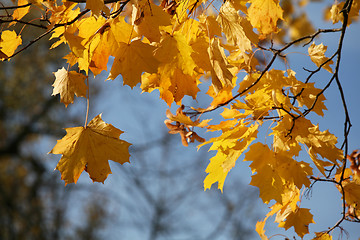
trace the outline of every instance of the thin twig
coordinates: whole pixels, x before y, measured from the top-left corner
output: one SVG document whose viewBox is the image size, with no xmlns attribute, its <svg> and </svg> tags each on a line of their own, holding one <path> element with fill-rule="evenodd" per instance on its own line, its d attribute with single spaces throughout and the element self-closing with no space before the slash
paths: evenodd
<svg viewBox="0 0 360 240">
<path fill-rule="evenodd" d="M 105 0 L 104 3 L 105 4 L 115 3 L 118 2 L 123 2 L 120 0 Z M 86 0 L 66 0 L 70 2 L 81 3 L 86 3 Z"/>
<path fill-rule="evenodd" d="M 7 58 L 9 59 L 17 55 L 28 48 L 33 44 L 35 43 L 44 37 L 49 34 L 54 30 L 59 27 L 63 26 L 70 25 L 76 21 L 81 17 L 90 11 L 91 10 L 87 9 L 83 11 L 76 17 L 71 21 L 69 22 L 59 24 L 55 24 L 52 28 L 42 34 L 36 38 L 32 40 L 25 46 Z"/>
<path fill-rule="evenodd" d="M 90 91 L 89 80 L 89 76 L 86 77 L 87 85 L 87 101 L 86 114 L 84 127 L 86 128 L 88 121 L 89 112 L 90 106 Z"/>
<path fill-rule="evenodd" d="M 15 22 L 23 24 L 32 26 L 44 29 L 47 29 L 47 27 L 42 25 L 29 22 L 27 22 L 22 20 L 14 19 L 8 20 L 4 20 L 0 19 L 0 24 L 4 23 Z"/>
<path fill-rule="evenodd" d="M 213 108 L 206 109 L 200 110 L 195 110 L 195 112 L 188 112 L 185 114 L 193 115 L 197 115 L 209 112 L 211 112 L 228 104 L 247 92 L 252 88 L 260 81 L 263 76 L 270 68 L 278 56 L 281 56 L 281 53 L 286 50 L 290 47 L 296 44 L 305 40 L 309 40 L 310 43 L 316 36 L 317 36 L 322 33 L 332 33 L 341 31 L 341 27 L 336 29 L 318 29 L 318 31 L 310 35 L 302 37 L 291 42 L 290 42 L 280 49 L 273 49 L 271 46 L 269 49 L 261 46 L 257 46 L 261 49 L 274 52 L 273 53 L 273 57 L 272 58 L 265 68 L 261 73 L 257 80 L 254 82 L 248 87 L 241 92 L 237 94 L 230 99 L 225 102 L 220 104 Z M 307 42 L 304 46 L 308 44 Z"/>
<path fill-rule="evenodd" d="M 27 7 L 32 5 L 32 3 L 28 3 L 28 4 L 17 6 L 2 7 L 0 7 L 0 10 L 2 10 L 15 9 Z"/>
</svg>

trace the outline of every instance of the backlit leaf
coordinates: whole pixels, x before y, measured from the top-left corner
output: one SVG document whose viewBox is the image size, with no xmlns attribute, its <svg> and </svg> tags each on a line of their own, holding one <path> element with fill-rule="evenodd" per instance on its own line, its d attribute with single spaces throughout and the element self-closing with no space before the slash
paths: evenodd
<svg viewBox="0 0 360 240">
<path fill-rule="evenodd" d="M 220 45 L 219 41 L 216 37 L 211 40 L 210 47 L 209 46 L 208 51 L 210 58 L 210 62 L 212 67 L 211 71 L 212 77 L 212 83 L 217 92 L 224 88 L 231 86 L 232 86 L 232 80 L 234 76 L 230 69 L 235 68 L 232 66 L 227 62 L 224 50 Z"/>
<path fill-rule="evenodd" d="M 68 104 L 73 103 L 75 94 L 78 97 L 86 97 L 87 88 L 88 88 L 85 83 L 86 76 L 83 75 L 74 71 L 68 71 L 64 68 L 63 68 L 54 73 L 54 74 L 56 78 L 54 83 L 53 86 L 53 91 L 52 95 L 54 96 L 55 95 L 60 94 L 60 98 L 62 103 L 64 103 L 67 108 Z"/>
<path fill-rule="evenodd" d="M 310 223 L 315 223 L 313 219 L 313 215 L 311 214 L 309 209 L 305 208 L 299 208 L 294 212 L 290 213 L 287 217 L 286 221 L 283 222 L 279 224 L 279 227 L 284 227 L 287 231 L 290 227 L 294 227 L 295 231 L 301 238 L 305 235 L 309 233 L 309 229 L 308 228 Z"/>
<path fill-rule="evenodd" d="M 325 53 L 327 49 L 327 46 L 322 45 L 324 44 L 315 45 L 314 41 L 308 49 L 308 52 L 312 61 L 319 67 L 322 65 L 322 67 L 331 73 L 333 73 L 332 69 L 329 65 L 333 63 L 333 61 L 331 60 L 329 61 L 328 62 L 329 58 L 325 57 Z M 327 61 L 328 61 L 325 65 L 324 63 Z"/>
<path fill-rule="evenodd" d="M 249 29 L 244 29 L 242 22 L 246 20 L 239 16 L 238 12 L 237 12 L 232 4 L 227 0 L 221 7 L 217 19 L 216 19 L 225 35 L 229 44 L 237 46 L 243 52 L 252 50 L 251 43 L 252 40 L 255 44 L 258 39 L 255 39 L 251 28 L 250 31 L 245 31 Z"/>
<path fill-rule="evenodd" d="M 21 19 L 29 12 L 30 6 L 26 6 L 28 7 L 23 7 L 15 9 L 13 13 L 13 18 L 19 20 Z M 28 1 L 26 0 L 18 0 L 18 6 L 22 6 L 28 4 Z"/>
<path fill-rule="evenodd" d="M 251 23 L 254 27 L 258 29 L 261 34 L 266 35 L 278 31 L 277 22 L 279 19 L 283 19 L 282 15 L 283 11 L 279 4 L 279 0 L 250 0 L 251 4 L 248 10 L 248 15 Z"/>
<path fill-rule="evenodd" d="M 15 51 L 18 47 L 18 46 L 22 44 L 22 41 L 21 36 L 18 36 L 15 31 L 6 30 L 1 33 L 0 44 L 0 60 L 8 60 L 8 59 Z"/>
<path fill-rule="evenodd" d="M 139 40 L 135 40 L 129 44 L 123 43 L 119 43 L 119 47 L 115 55 L 115 59 L 110 72 L 108 79 L 115 79 L 120 73 L 123 77 L 123 83 L 130 86 L 131 88 L 141 81 L 141 74 L 144 72 L 152 73 L 156 73 L 159 62 L 154 58 L 153 53 L 155 47 L 144 43 Z"/>
<path fill-rule="evenodd" d="M 104 0 L 86 0 L 86 8 L 91 10 L 94 15 L 98 17 L 100 15 L 101 9 L 102 11 L 105 5 L 104 4 Z"/>
<path fill-rule="evenodd" d="M 129 156 L 128 148 L 131 144 L 119 139 L 119 137 L 123 132 L 110 124 L 105 123 L 101 118 L 101 115 L 98 115 L 85 127 L 66 128 L 67 133 L 65 137 L 58 141 L 50 152 L 51 154 L 63 154 L 55 169 L 61 171 L 61 177 L 65 182 L 65 184 L 76 183 L 81 174 L 84 170 L 89 173 L 90 178 L 95 182 L 104 182 L 107 177 L 111 172 L 108 160 L 111 160 L 122 164 L 129 161 L 130 154 Z"/>
</svg>

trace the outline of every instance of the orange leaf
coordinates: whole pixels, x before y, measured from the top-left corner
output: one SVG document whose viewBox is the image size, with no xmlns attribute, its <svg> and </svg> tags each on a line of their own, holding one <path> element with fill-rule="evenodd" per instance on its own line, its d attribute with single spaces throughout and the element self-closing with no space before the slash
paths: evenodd
<svg viewBox="0 0 360 240">
<path fill-rule="evenodd" d="M 112 160 L 121 164 L 129 161 L 130 154 L 129 156 L 128 148 L 131 144 L 125 141 L 118 139 L 123 132 L 110 124 L 105 123 L 101 118 L 101 114 L 90 121 L 86 127 L 82 127 L 66 128 L 67 134 L 63 139 L 57 141 L 57 143 L 49 153 L 63 155 L 55 168 L 61 172 L 61 179 L 65 181 L 65 185 L 71 183 L 76 183 L 81 174 L 84 170 L 88 172 L 91 179 L 95 182 L 104 182 L 111 170 L 109 165 L 108 160 Z"/>
<path fill-rule="evenodd" d="M 85 81 L 86 77 L 82 74 L 72 71 L 68 72 L 65 68 L 63 68 L 54 73 L 54 74 L 56 78 L 52 86 L 54 87 L 53 90 L 52 96 L 59 94 L 61 98 L 61 102 L 65 104 L 67 108 L 68 104 L 73 103 L 74 99 L 74 94 L 79 97 L 86 97 L 87 87 L 84 81 Z"/>
<path fill-rule="evenodd" d="M 290 213 L 287 217 L 286 221 L 283 222 L 279 224 L 279 227 L 282 227 L 286 229 L 286 230 L 290 228 L 290 227 L 294 227 L 296 233 L 302 238 L 304 235 L 309 233 L 308 226 L 311 223 L 315 223 L 313 219 L 313 215 L 311 214 L 309 209 L 303 208 L 299 208 L 294 212 Z"/>
<path fill-rule="evenodd" d="M 163 11 L 161 7 L 151 3 L 145 2 L 145 6 L 137 6 L 133 5 L 133 17 L 134 16 L 139 14 L 134 14 L 134 11 L 140 14 L 140 18 L 133 19 L 134 23 L 134 28 L 136 32 L 140 35 L 144 35 L 148 40 L 159 42 L 161 35 L 159 29 L 160 25 L 161 26 L 171 25 L 170 19 L 170 15 Z"/>
<path fill-rule="evenodd" d="M 100 15 L 101 9 L 102 11 L 105 6 L 104 3 L 104 0 L 86 0 L 86 8 L 91 10 L 94 15 L 98 17 Z"/>
<path fill-rule="evenodd" d="M 141 74 L 144 72 L 153 73 L 157 73 L 158 61 L 154 57 L 152 53 L 155 48 L 148 44 L 141 42 L 141 40 L 136 40 L 128 44 L 120 42 L 118 50 L 115 55 L 115 59 L 109 75 L 108 79 L 114 79 L 121 73 L 123 77 L 123 83 L 130 86 L 131 88 L 141 81 Z"/>
</svg>

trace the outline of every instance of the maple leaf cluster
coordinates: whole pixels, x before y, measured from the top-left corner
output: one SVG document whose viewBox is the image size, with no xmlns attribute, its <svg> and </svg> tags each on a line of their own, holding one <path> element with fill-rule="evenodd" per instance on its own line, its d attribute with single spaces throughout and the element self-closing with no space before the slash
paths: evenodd
<svg viewBox="0 0 360 240">
<path fill-rule="evenodd" d="M 311 180 L 335 183 L 343 197 L 343 203 L 347 210 L 341 221 L 349 218 L 359 222 L 360 211 L 359 152 L 355 151 L 347 157 L 351 164 L 348 168 L 344 163 L 344 147 L 337 147 L 337 138 L 327 130 L 323 131 L 307 117 L 312 113 L 323 117 L 326 109 L 324 93 L 334 81 L 339 82 L 339 65 L 343 36 L 347 27 L 359 17 L 360 0 L 337 2 L 327 9 L 325 19 L 342 25 L 341 29 L 328 29 L 315 31 L 306 15 L 301 11 L 308 1 L 298 1 L 297 5 L 291 1 L 267 0 L 228 0 L 218 5 L 206 0 L 193 0 L 187 1 L 165 0 L 158 4 L 145 0 L 74 0 L 67 1 L 19 0 L 7 20 L 9 28 L 17 23 L 45 29 L 44 33 L 24 47 L 20 34 L 13 30 L 2 30 L 0 40 L 0 60 L 9 60 L 43 37 L 51 35 L 52 49 L 66 43 L 70 51 L 64 58 L 67 62 L 67 68 L 63 67 L 54 73 L 55 77 L 52 95 L 60 95 L 60 100 L 66 107 L 76 101 L 74 96 L 86 98 L 89 103 L 89 81 L 104 71 L 108 73 L 107 80 L 121 81 L 132 88 L 140 85 L 143 92 L 157 91 L 169 107 L 174 103 L 180 106 L 174 115 L 167 109 L 165 122 L 170 134 L 179 134 L 183 145 L 200 141 L 199 147 L 211 144 L 209 151 L 216 151 L 205 171 L 204 190 L 209 189 L 214 183 L 222 192 L 227 175 L 242 155 L 250 164 L 252 175 L 250 184 L 259 188 L 259 196 L 265 204 L 271 204 L 270 211 L 263 220 L 257 223 L 256 230 L 263 239 L 268 239 L 265 233 L 266 220 L 275 215 L 275 221 L 286 230 L 293 227 L 297 235 L 302 238 L 309 233 L 309 225 L 315 223 L 310 209 L 301 207 L 302 189 L 311 189 Z M 128 149 L 131 144 L 119 138 L 122 131 L 103 121 L 100 114 L 88 123 L 86 114 L 85 126 L 66 128 L 66 134 L 49 153 L 62 155 L 57 167 L 65 184 L 76 183 L 84 169 L 93 181 L 103 182 L 111 172 L 108 159 L 122 164 L 129 161 L 130 155 Z M 285 51 L 300 43 L 307 48 L 307 56 L 313 63 L 314 70 L 306 69 L 309 74 L 306 79 L 298 78 L 295 72 L 289 68 Z M 210 83 L 206 94 L 212 98 L 207 108 L 184 108 L 182 101 L 186 95 L 196 100 L 200 91 L 199 84 Z M 339 49 L 328 58 L 327 45 L 314 43 L 318 34 L 341 32 Z M 209 124 L 211 119 L 200 120 L 202 116 L 218 109 L 223 109 L 221 122 Z M 45 25 L 23 21 L 31 10 L 40 12 Z M 322 69 L 326 70 L 330 80 L 320 89 L 313 79 Z M 196 133 L 196 128 L 202 128 L 219 135 L 206 140 Z M 315 234 L 315 239 L 330 239 L 333 228 L 325 232 Z M 275 69 L 273 63 L 280 57 L 285 64 L 284 70 Z M 268 140 L 262 143 L 258 133 L 265 128 Z M 308 159 L 300 158 L 300 152 L 308 152 Z M 321 177 L 312 176 L 316 170 Z M 259 56 L 258 51 L 263 52 L 263 57 Z M 275 49 L 276 44 L 283 46 Z"/>
</svg>

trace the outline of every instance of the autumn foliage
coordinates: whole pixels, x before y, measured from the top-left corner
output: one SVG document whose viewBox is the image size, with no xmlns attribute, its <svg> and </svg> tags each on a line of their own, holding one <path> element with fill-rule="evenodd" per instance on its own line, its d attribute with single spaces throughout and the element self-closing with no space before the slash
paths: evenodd
<svg viewBox="0 0 360 240">
<path fill-rule="evenodd" d="M 271 204 L 269 213 L 255 227 L 262 239 L 268 239 L 265 233 L 265 223 L 273 215 L 280 227 L 287 229 L 293 227 L 297 235 L 302 238 L 309 233 L 309 225 L 315 223 L 310 209 L 301 207 L 302 190 L 311 188 L 317 181 L 332 182 L 338 189 L 343 201 L 342 219 L 322 232 L 314 233 L 313 239 L 332 239 L 332 233 L 344 220 L 360 222 L 360 207 L 359 152 L 349 153 L 347 138 L 351 125 L 339 74 L 341 52 L 347 27 L 359 18 L 360 0 L 336 1 L 325 10 L 324 18 L 335 24 L 334 28 L 314 30 L 303 8 L 309 1 L 249 0 L 228 0 L 221 2 L 202 0 L 164 0 L 160 2 L 148 0 L 70 0 L 66 1 L 16 0 L 0 6 L 2 13 L 1 19 L 0 60 L 7 61 L 24 51 L 39 40 L 46 37 L 53 42 L 51 49 L 66 43 L 70 52 L 65 56 L 67 67 L 59 66 L 59 70 L 54 73 L 53 95 L 60 95 L 60 100 L 66 107 L 76 101 L 74 96 L 87 98 L 88 103 L 91 83 L 102 71 L 108 74 L 107 80 L 120 81 L 132 88 L 140 86 L 143 92 L 157 91 L 169 107 L 174 104 L 180 106 L 174 115 L 167 109 L 165 124 L 169 129 L 169 134 L 179 134 L 183 145 L 199 143 L 198 147 L 209 146 L 215 153 L 206 169 L 205 190 L 216 184 L 222 192 L 226 177 L 241 155 L 250 163 L 252 178 L 250 184 L 258 188 L 260 197 L 265 204 Z M 119 138 L 122 131 L 103 121 L 100 114 L 89 122 L 86 114 L 84 126 L 67 128 L 65 137 L 58 141 L 50 153 L 63 155 L 56 167 L 65 183 L 75 183 L 84 169 L 93 181 L 103 182 L 111 172 L 108 159 L 122 164 L 130 160 L 128 149 L 131 144 Z M 346 116 L 343 142 L 339 144 L 336 136 L 311 121 L 310 113 L 325 117 L 326 101 L 324 94 L 331 85 L 336 85 L 342 99 Z M 309 60 L 313 62 L 313 70 L 305 69 L 307 77 L 299 79 L 287 61 L 288 49 L 298 47 L 306 48 Z M 210 82 L 207 94 L 213 99 L 203 108 L 182 105 L 183 97 L 188 96 L 196 100 L 201 93 L 199 85 Z M 327 47 L 318 41 L 318 35 L 338 33 L 338 46 L 334 52 L 328 52 Z M 22 41 L 21 32 L 16 26 L 43 28 L 44 32 L 27 43 Z M 328 71 L 328 78 L 321 87 L 314 82 L 318 72 Z M 219 135 L 209 139 L 195 133 L 200 127 Z M 220 121 L 213 121 L 206 116 L 213 116 L 216 109 L 222 109 Z M 257 134 L 264 130 L 267 136 L 266 141 Z M 284 67 L 275 67 L 275 61 L 280 61 Z M 299 157 L 302 152 L 307 154 L 308 158 Z"/>
</svg>

